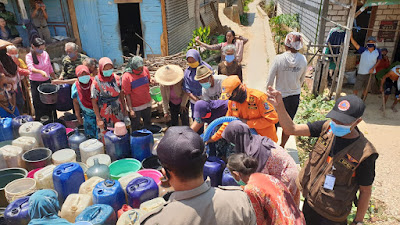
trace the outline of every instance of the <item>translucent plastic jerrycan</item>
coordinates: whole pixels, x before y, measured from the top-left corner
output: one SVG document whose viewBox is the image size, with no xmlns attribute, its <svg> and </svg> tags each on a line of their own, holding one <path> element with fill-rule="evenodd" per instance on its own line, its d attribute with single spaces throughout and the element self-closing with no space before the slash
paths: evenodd
<svg viewBox="0 0 400 225">
<path fill-rule="evenodd" d="M 67 198 L 62 206 L 61 211 L 59 214 L 60 217 L 65 219 L 72 223 L 74 223 L 76 218 L 83 210 L 91 205 L 92 205 L 92 198 L 90 195 L 80 194 L 70 194 Z"/>
</svg>

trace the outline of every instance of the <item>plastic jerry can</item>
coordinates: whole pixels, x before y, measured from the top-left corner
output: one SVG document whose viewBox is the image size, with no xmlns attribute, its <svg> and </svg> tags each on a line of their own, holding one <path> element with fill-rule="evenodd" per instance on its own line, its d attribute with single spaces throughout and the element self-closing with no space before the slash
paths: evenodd
<svg viewBox="0 0 400 225">
<path fill-rule="evenodd" d="M 59 214 L 60 217 L 65 219 L 72 223 L 74 223 L 76 218 L 83 210 L 91 205 L 92 205 L 92 198 L 90 195 L 82 194 L 70 194 L 66 199 L 63 205 L 62 206 L 61 211 Z"/>
<path fill-rule="evenodd" d="M 69 147 L 75 151 L 77 156 L 77 161 L 80 162 L 81 162 L 81 157 L 79 149 L 79 145 L 83 142 L 87 140 L 87 138 L 84 134 L 84 133 L 79 132 L 78 128 L 75 128 L 72 135 L 68 138 Z"/>
<path fill-rule="evenodd" d="M 112 161 L 113 161 L 125 158 L 130 158 L 131 156 L 130 141 L 130 136 L 128 133 L 122 136 L 119 136 L 115 135 L 113 131 L 107 131 L 104 137 L 105 145 L 105 150 L 107 154 L 111 157 Z"/>
<path fill-rule="evenodd" d="M 3 141 L 11 140 L 14 138 L 13 134 L 12 123 L 12 119 L 10 118 L 0 118 L 0 142 Z"/>
<path fill-rule="evenodd" d="M 29 200 L 30 196 L 27 196 L 20 198 L 10 203 L 5 210 L 4 215 L 4 219 L 5 217 L 6 224 L 13 225 L 27 225 L 31 219 L 29 213 Z"/>
<path fill-rule="evenodd" d="M 86 194 L 91 196 L 92 198 L 93 190 L 97 184 L 103 181 L 104 181 L 104 179 L 99 177 L 91 177 L 91 178 L 87 180 L 83 183 L 81 185 L 79 189 L 79 194 Z"/>
<path fill-rule="evenodd" d="M 32 116 L 28 115 L 21 115 L 12 119 L 12 126 L 14 137 L 17 138 L 19 137 L 19 127 L 23 124 L 27 122 L 29 122 L 33 121 L 33 120 Z"/>
<path fill-rule="evenodd" d="M 43 141 L 41 135 L 41 129 L 43 126 L 43 124 L 39 122 L 35 121 L 31 121 L 33 122 L 28 122 L 21 125 L 19 129 L 19 132 L 20 136 L 28 136 L 33 137 L 36 139 L 39 146 L 39 147 L 43 147 Z"/>
<path fill-rule="evenodd" d="M 31 150 L 31 149 L 39 147 L 39 145 L 37 141 L 34 137 L 24 136 L 22 136 L 12 141 L 12 145 L 14 146 L 18 146 L 22 148 L 24 153 L 25 152 Z"/>
<path fill-rule="evenodd" d="M 166 202 L 164 198 L 160 197 L 159 197 L 152 199 L 142 203 L 141 202 L 140 209 L 146 212 L 150 212 L 158 208 L 163 206 Z"/>
<path fill-rule="evenodd" d="M 109 155 L 105 154 L 100 154 L 92 156 L 87 159 L 86 164 L 89 168 L 90 167 L 94 165 L 94 160 L 97 159 L 98 159 L 100 164 L 103 164 L 109 166 L 111 163 L 111 159 Z"/>
<path fill-rule="evenodd" d="M 53 174 L 53 178 L 54 188 L 57 192 L 60 203 L 63 203 L 67 196 L 73 193 L 78 193 L 80 185 L 85 181 L 83 170 L 78 163 L 65 163 L 59 165 L 54 169 Z"/>
<path fill-rule="evenodd" d="M 140 204 L 144 202 L 152 199 L 158 197 L 159 193 L 158 185 L 156 183 L 152 178 L 146 177 L 138 177 L 131 181 L 128 185 L 126 189 L 128 198 L 128 203 L 131 207 L 135 208 L 139 208 Z"/>
<path fill-rule="evenodd" d="M 65 163 L 72 162 L 76 162 L 76 154 L 74 150 L 70 149 L 61 149 L 63 150 L 58 150 L 58 151 L 53 153 L 52 156 L 52 161 L 54 165 L 59 165 Z"/>
<path fill-rule="evenodd" d="M 125 212 L 133 209 L 133 208 L 126 204 L 125 203 L 119 211 L 118 209 L 118 218 Z"/>
<path fill-rule="evenodd" d="M 225 168 L 223 172 L 222 181 L 222 186 L 239 186 L 231 174 L 228 168 Z"/>
<path fill-rule="evenodd" d="M 151 131 L 144 129 L 142 130 L 138 130 L 133 132 L 131 136 L 131 141 L 130 139 L 132 155 L 136 160 L 142 161 L 146 158 L 150 157 L 152 155 L 152 151 L 154 143 L 153 135 Z"/>
<path fill-rule="evenodd" d="M 94 189 L 93 190 L 93 203 L 96 204 L 106 204 L 111 206 L 117 214 L 118 210 L 122 207 L 122 205 L 126 203 L 125 199 L 125 195 L 119 182 L 114 180 L 105 180 L 105 181 L 98 183 Z"/>
<path fill-rule="evenodd" d="M 24 166 L 23 160 L 22 159 L 22 155 L 23 151 L 21 147 L 17 146 L 9 145 L 7 145 L 0 148 L 0 152 L 2 152 L 3 157 L 6 163 L 8 168 L 16 167 L 23 168 Z"/>
<path fill-rule="evenodd" d="M 51 123 L 42 127 L 41 132 L 41 134 L 44 146 L 50 149 L 54 152 L 58 150 L 68 148 L 68 140 L 66 134 L 66 130 L 65 126 L 59 123 Z"/>
<path fill-rule="evenodd" d="M 96 139 L 90 139 L 83 142 L 79 145 L 79 148 L 81 156 L 81 160 L 86 163 L 89 157 L 100 154 L 104 154 L 104 147 L 103 143 Z"/>
<path fill-rule="evenodd" d="M 37 189 L 54 189 L 53 178 L 53 172 L 56 167 L 55 165 L 49 165 L 41 169 L 34 174 L 34 179 L 36 180 L 37 184 Z"/>
<path fill-rule="evenodd" d="M 95 204 L 93 205 L 88 207 L 76 218 L 75 222 L 86 221 L 91 223 L 94 225 L 115 225 L 117 220 L 115 211 L 114 210 L 111 206 L 104 204 Z"/>
<path fill-rule="evenodd" d="M 142 210 L 138 209 L 133 209 L 125 212 L 120 216 L 116 225 L 140 225 L 139 221 L 140 217 L 147 213 Z"/>
<path fill-rule="evenodd" d="M 134 179 L 138 177 L 142 177 L 142 175 L 136 172 L 133 172 L 129 174 L 125 176 L 124 176 L 117 180 L 120 182 L 120 183 L 125 193 L 126 193 L 126 188 L 129 183 Z"/>
<path fill-rule="evenodd" d="M 211 182 L 211 186 L 216 187 L 222 183 L 222 174 L 225 167 L 225 164 L 223 160 L 217 157 L 212 156 L 210 157 L 209 157 L 205 163 L 203 170 L 203 175 L 205 180 L 208 178 L 206 177 L 210 177 Z"/>
</svg>

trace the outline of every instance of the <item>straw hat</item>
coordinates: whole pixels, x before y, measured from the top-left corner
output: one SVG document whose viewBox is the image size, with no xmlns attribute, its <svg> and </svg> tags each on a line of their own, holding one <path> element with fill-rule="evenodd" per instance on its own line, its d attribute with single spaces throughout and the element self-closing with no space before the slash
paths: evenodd
<svg viewBox="0 0 400 225">
<path fill-rule="evenodd" d="M 182 68 L 176 65 L 166 65 L 164 66 L 163 66 L 156 71 L 155 76 L 156 82 L 162 85 L 167 85 L 167 86 L 176 84 L 182 80 L 184 76 L 184 72 L 183 72 Z"/>
<path fill-rule="evenodd" d="M 3 40 L 0 39 L 0 49 L 5 49 L 8 45 L 12 45 L 13 44 L 7 41 Z"/>
<path fill-rule="evenodd" d="M 213 73 L 213 71 L 206 66 L 204 65 L 200 65 L 202 66 L 197 67 L 196 72 L 196 76 L 195 74 L 194 80 L 199 81 L 208 77 L 212 75 Z"/>
</svg>

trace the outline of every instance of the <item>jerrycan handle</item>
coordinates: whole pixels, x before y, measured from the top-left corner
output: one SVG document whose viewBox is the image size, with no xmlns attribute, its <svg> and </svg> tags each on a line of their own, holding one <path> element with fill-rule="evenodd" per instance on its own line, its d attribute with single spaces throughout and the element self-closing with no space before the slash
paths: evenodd
<svg viewBox="0 0 400 225">
<path fill-rule="evenodd" d="M 105 179 L 104 184 L 106 187 L 110 187 L 114 186 L 115 182 L 115 180 L 106 180 Z"/>
<path fill-rule="evenodd" d="M 101 212 L 101 208 L 99 206 L 96 210 L 91 213 L 89 217 L 90 219 L 90 221 L 97 217 L 100 213 Z"/>
<path fill-rule="evenodd" d="M 134 211 L 128 214 L 129 218 L 129 225 L 133 225 L 138 221 L 139 217 L 138 212 Z"/>
</svg>

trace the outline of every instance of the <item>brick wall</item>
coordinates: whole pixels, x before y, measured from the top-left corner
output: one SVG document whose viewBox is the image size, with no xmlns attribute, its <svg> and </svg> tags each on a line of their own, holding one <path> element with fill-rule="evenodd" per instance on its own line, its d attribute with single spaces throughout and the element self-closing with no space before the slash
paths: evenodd
<svg viewBox="0 0 400 225">
<path fill-rule="evenodd" d="M 391 5 L 387 6 L 378 6 L 375 20 L 373 29 L 379 29 L 381 21 L 390 20 L 395 20 L 399 21 L 397 26 L 400 26 L 400 5 Z M 381 48 L 387 47 L 388 51 L 388 56 L 391 60 L 395 52 L 395 47 L 396 47 L 399 36 L 399 32 L 397 31 L 393 42 L 384 42 L 380 40 L 378 40 L 378 47 Z M 378 35 L 378 31 L 373 31 L 371 35 L 377 37 Z"/>
<path fill-rule="evenodd" d="M 347 21 L 349 10 L 339 5 L 333 4 L 331 1 L 328 7 L 327 18 L 336 22 L 342 25 L 347 25 Z M 330 22 L 326 22 L 325 29 L 325 35 L 324 39 L 325 41 L 327 37 L 329 33 L 329 32 L 332 28 L 336 27 L 336 25 Z M 351 2 L 351 0 L 340 0 L 339 2 L 343 3 L 344 4 L 350 4 Z"/>
</svg>

